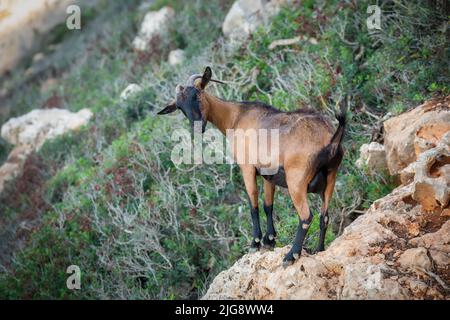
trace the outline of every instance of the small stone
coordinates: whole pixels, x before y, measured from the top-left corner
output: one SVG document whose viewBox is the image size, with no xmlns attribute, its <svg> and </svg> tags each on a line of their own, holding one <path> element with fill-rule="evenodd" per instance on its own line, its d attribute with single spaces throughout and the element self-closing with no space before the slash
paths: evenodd
<svg viewBox="0 0 450 320">
<path fill-rule="evenodd" d="M 307 40 L 311 43 L 311 44 L 316 45 L 318 44 L 318 40 L 316 38 L 312 37 Z"/>
<path fill-rule="evenodd" d="M 385 254 L 387 254 L 393 251 L 394 250 L 390 247 L 385 247 L 382 249 L 382 253 Z"/>
<path fill-rule="evenodd" d="M 408 280 L 407 283 L 413 293 L 417 295 L 422 295 L 427 292 L 428 286 L 424 283 L 422 281 L 416 280 Z"/>
<path fill-rule="evenodd" d="M 399 257 L 398 262 L 402 268 L 410 270 L 414 270 L 416 268 L 420 268 L 428 271 L 431 267 L 431 262 L 427 254 L 427 249 L 421 247 L 418 248 L 414 248 L 406 250 L 403 254 Z"/>
<path fill-rule="evenodd" d="M 400 277 L 398 280 L 399 283 L 401 284 L 405 284 L 409 279 L 406 277 Z"/>
<path fill-rule="evenodd" d="M 32 61 L 33 63 L 37 63 L 43 60 L 45 56 L 44 55 L 42 52 L 38 52 L 40 53 L 37 53 L 33 56 Z"/>
<path fill-rule="evenodd" d="M 168 61 L 170 65 L 174 65 L 173 66 L 182 64 L 185 60 L 185 54 L 184 50 L 178 49 L 170 51 L 168 58 Z"/>
<path fill-rule="evenodd" d="M 244 40 L 260 26 L 268 22 L 270 18 L 274 16 L 279 10 L 282 5 L 286 5 L 292 1 L 290 0 L 263 1 L 259 0 L 238 0 L 233 3 L 225 18 L 222 26 L 222 30 L 226 38 L 240 42 Z"/>
<path fill-rule="evenodd" d="M 367 167 L 369 174 L 382 172 L 387 170 L 386 154 L 385 151 L 384 146 L 379 143 L 375 142 L 371 142 L 370 144 L 363 144 L 360 148 L 360 158 L 356 162 L 356 166 L 359 168 Z"/>
<path fill-rule="evenodd" d="M 437 265 L 440 267 L 448 267 L 450 264 L 450 253 L 444 252 L 437 250 L 430 250 L 430 254 L 432 258 L 436 265 Z"/>
<path fill-rule="evenodd" d="M 169 23 L 172 21 L 175 16 L 175 11 L 170 7 L 166 6 L 157 11 L 151 11 L 146 14 L 140 28 L 138 36 L 133 40 L 133 47 L 137 50 L 141 51 L 145 51 L 149 50 L 152 40 L 162 36 L 168 32 Z"/>
<path fill-rule="evenodd" d="M 130 84 L 124 89 L 120 95 L 120 99 L 122 100 L 126 100 L 130 98 L 132 96 L 142 91 L 142 88 L 138 85 L 133 83 L 131 84 Z"/>
<path fill-rule="evenodd" d="M 415 237 L 419 235 L 420 231 L 420 227 L 418 223 L 408 223 L 407 227 L 408 233 L 411 236 Z"/>
</svg>

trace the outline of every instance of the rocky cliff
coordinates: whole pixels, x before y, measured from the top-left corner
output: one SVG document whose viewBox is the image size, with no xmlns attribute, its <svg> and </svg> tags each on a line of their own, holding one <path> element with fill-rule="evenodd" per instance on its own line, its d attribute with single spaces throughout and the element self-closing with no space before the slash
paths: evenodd
<svg viewBox="0 0 450 320">
<path fill-rule="evenodd" d="M 374 202 L 368 211 L 357 219 L 323 252 L 313 255 L 303 252 L 302 256 L 295 264 L 284 269 L 281 262 L 290 247 L 278 248 L 271 252 L 247 253 L 228 270 L 222 272 L 216 277 L 203 299 L 446 299 L 450 297 L 450 211 L 448 201 L 448 194 L 450 187 L 450 129 L 442 122 L 450 113 L 448 97 L 442 100 L 428 102 L 409 112 L 388 121 L 388 129 L 384 141 L 388 143 L 387 164 L 399 163 L 393 158 L 401 156 L 402 162 L 396 169 L 404 168 L 400 173 L 403 184 L 385 197 Z M 409 157 L 393 151 L 408 145 L 413 154 Z M 431 127 L 440 128 L 427 135 L 421 133 Z M 399 125 L 391 125 L 397 121 L 412 125 L 407 128 Z M 424 148 L 418 149 L 413 141 L 419 141 Z M 402 136 L 398 133 L 407 129 L 411 133 Z M 396 139 L 397 143 L 391 144 L 392 137 Z M 425 113 L 428 121 L 422 121 Z M 409 128 L 414 124 L 414 129 Z"/>
</svg>

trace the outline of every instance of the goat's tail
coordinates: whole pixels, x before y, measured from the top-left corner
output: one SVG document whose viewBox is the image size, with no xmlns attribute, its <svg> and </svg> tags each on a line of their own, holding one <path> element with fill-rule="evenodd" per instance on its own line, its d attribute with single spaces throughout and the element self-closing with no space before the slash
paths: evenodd
<svg viewBox="0 0 450 320">
<path fill-rule="evenodd" d="M 340 164 L 343 154 L 341 145 L 344 135 L 346 124 L 346 107 L 345 102 L 341 102 L 340 109 L 335 115 L 339 123 L 338 127 L 336 131 L 332 137 L 329 144 L 321 150 L 317 156 L 315 163 L 315 171 L 316 173 L 325 168 L 331 169 L 332 168 L 336 168 Z"/>
<path fill-rule="evenodd" d="M 330 160 L 335 157 L 340 146 L 342 142 L 345 130 L 346 124 L 346 108 L 345 103 L 342 103 L 339 112 L 335 115 L 337 120 L 339 124 L 337 129 L 332 138 L 329 145 L 330 147 L 330 155 L 329 153 Z"/>
</svg>

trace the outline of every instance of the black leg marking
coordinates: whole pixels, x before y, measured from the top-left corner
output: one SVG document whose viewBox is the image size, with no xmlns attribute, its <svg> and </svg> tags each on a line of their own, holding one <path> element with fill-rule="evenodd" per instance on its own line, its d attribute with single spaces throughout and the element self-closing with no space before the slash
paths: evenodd
<svg viewBox="0 0 450 320">
<path fill-rule="evenodd" d="M 276 239 L 276 233 L 273 221 L 273 204 L 269 206 L 264 205 L 264 209 L 267 219 L 267 232 L 264 236 L 263 241 L 264 247 L 267 249 L 273 249 L 275 246 L 276 242 L 275 237 Z"/>
<path fill-rule="evenodd" d="M 296 236 L 294 240 L 293 245 L 291 249 L 288 253 L 283 260 L 283 266 L 286 267 L 292 264 L 295 260 L 299 259 L 302 250 L 303 244 L 305 238 L 310 225 L 313 219 L 312 211 L 310 213 L 309 218 L 305 220 L 299 219 L 299 225 L 297 229 Z"/>
<path fill-rule="evenodd" d="M 324 251 L 325 247 L 324 244 L 326 232 L 329 220 L 328 213 L 326 212 L 325 214 L 321 214 L 320 217 L 320 231 L 319 242 L 318 246 L 315 251 L 316 252 Z"/>
<path fill-rule="evenodd" d="M 326 232 L 329 220 L 328 214 L 326 213 L 325 215 L 321 214 L 320 217 L 320 228 L 319 241 L 317 246 L 315 249 L 309 248 L 305 248 L 306 251 L 310 254 L 315 254 L 317 253 L 325 250 L 325 244 L 324 246 Z"/>
<path fill-rule="evenodd" d="M 251 216 L 253 224 L 253 239 L 251 245 L 250 251 L 253 252 L 259 250 L 261 246 L 262 234 L 260 227 L 259 212 L 259 211 L 258 207 L 254 208 L 251 207 Z"/>
</svg>

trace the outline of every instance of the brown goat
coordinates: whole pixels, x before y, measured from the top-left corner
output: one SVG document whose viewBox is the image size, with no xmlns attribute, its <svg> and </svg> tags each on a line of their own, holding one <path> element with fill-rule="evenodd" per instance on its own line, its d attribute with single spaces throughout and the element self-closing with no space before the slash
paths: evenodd
<svg viewBox="0 0 450 320">
<path fill-rule="evenodd" d="M 203 75 L 193 75 L 189 79 L 186 87 L 176 86 L 176 99 L 157 114 L 166 114 L 180 109 L 194 126 L 194 121 L 201 121 L 203 133 L 208 121 L 212 123 L 224 134 L 230 129 L 256 130 L 263 129 L 279 129 L 277 171 L 268 175 L 263 169 L 272 165 L 263 166 L 260 161 L 253 163 L 245 162 L 240 164 L 247 193 L 249 198 L 253 230 L 252 250 L 258 250 L 261 246 L 261 239 L 265 248 L 274 248 L 276 233 L 273 223 L 272 214 L 275 186 L 287 187 L 299 217 L 299 224 L 293 246 L 283 261 L 285 266 L 294 262 L 301 254 L 304 239 L 312 219 L 312 214 L 308 206 L 307 193 L 317 193 L 321 196 L 323 204 L 320 216 L 320 233 L 319 244 L 315 251 L 324 251 L 324 242 L 328 221 L 328 207 L 334 188 L 337 171 L 343 156 L 343 150 L 341 146 L 345 125 L 345 110 L 341 109 L 337 117 L 339 125 L 335 133 L 329 119 L 318 113 L 311 110 L 298 110 L 290 112 L 283 112 L 261 102 L 235 102 L 222 100 L 211 95 L 204 90 L 211 80 L 211 70 L 208 66 Z M 267 218 L 267 232 L 263 238 L 259 221 L 257 175 L 262 175 L 264 179 L 264 208 Z M 255 150 L 248 144 L 244 144 L 246 160 Z M 234 157 L 239 150 L 234 149 L 233 153 Z"/>
</svg>

